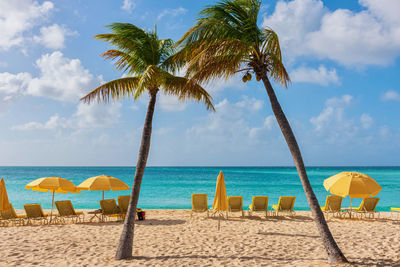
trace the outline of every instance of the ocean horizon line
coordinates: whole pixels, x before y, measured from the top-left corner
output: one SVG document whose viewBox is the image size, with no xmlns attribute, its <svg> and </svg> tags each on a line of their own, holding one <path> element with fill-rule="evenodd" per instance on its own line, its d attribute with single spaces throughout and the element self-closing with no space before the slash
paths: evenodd
<svg viewBox="0 0 400 267">
<path fill-rule="evenodd" d="M 292 168 L 296 168 L 295 166 L 283 165 L 151 165 L 145 167 L 158 168 L 169 168 L 167 167 L 176 168 L 218 168 L 216 167 L 225 168 Z M 2 167 L 78 167 L 97 168 L 101 167 L 120 168 L 125 168 L 130 167 L 134 168 L 137 166 L 129 165 L 0 165 L 0 169 Z M 308 165 L 304 166 L 307 168 L 311 167 L 312 168 L 400 168 L 400 165 Z"/>
</svg>

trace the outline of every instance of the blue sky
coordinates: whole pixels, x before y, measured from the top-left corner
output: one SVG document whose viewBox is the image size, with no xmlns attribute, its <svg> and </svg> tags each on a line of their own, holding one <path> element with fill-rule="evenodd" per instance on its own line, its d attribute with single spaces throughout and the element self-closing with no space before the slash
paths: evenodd
<svg viewBox="0 0 400 267">
<path fill-rule="evenodd" d="M 216 1 L 153 0 L 65 1 L 0 1 L 0 108 L 0 165 L 135 165 L 148 96 L 136 102 L 128 100 L 115 103 L 87 105 L 79 102 L 79 98 L 103 82 L 121 77 L 122 73 L 115 71 L 113 65 L 101 58 L 100 54 L 110 48 L 107 44 L 94 39 L 94 35 L 107 32 L 104 26 L 113 22 L 128 22 L 152 31 L 155 23 L 160 37 L 178 40 L 194 22 L 201 8 Z M 307 165 L 400 165 L 400 60 L 400 2 L 396 0 L 348 0 L 338 1 L 295 0 L 291 1 L 263 1 L 259 26 L 268 26 L 275 30 L 280 38 L 285 64 L 293 81 L 287 90 L 274 84 L 279 99 L 293 127 Z M 201 104 L 191 102 L 179 103 L 174 97 L 160 96 L 155 114 L 149 165 L 255 165 L 259 166 L 292 165 L 292 159 L 274 118 L 264 88 L 255 81 L 243 84 L 239 76 L 226 81 L 218 81 L 204 86 L 213 96 L 216 113 L 207 112 Z"/>
</svg>

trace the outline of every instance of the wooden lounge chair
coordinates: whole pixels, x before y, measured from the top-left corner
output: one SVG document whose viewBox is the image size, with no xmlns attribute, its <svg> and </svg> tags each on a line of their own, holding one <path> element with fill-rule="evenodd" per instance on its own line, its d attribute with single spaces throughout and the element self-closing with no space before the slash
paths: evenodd
<svg viewBox="0 0 400 267">
<path fill-rule="evenodd" d="M 243 197 L 241 196 L 229 196 L 228 199 L 228 210 L 226 213 L 228 219 L 228 212 L 241 212 L 242 216 L 240 217 L 244 218 L 243 203 Z"/>
<path fill-rule="evenodd" d="M 377 214 L 379 219 L 380 213 L 374 209 L 376 208 L 376 207 L 380 199 L 376 197 L 372 197 L 374 198 L 364 198 L 361 203 L 359 207 L 355 208 L 352 209 L 353 212 L 355 212 L 355 214 L 360 216 L 360 218 L 365 217 L 374 218 L 376 213 Z"/>
<path fill-rule="evenodd" d="M 292 216 L 295 216 L 295 213 L 293 209 L 296 197 L 294 196 L 280 196 L 279 200 L 277 205 L 273 205 L 272 208 L 273 209 L 276 216 L 280 215 L 278 214 L 280 213 L 284 213 L 288 214 Z"/>
<path fill-rule="evenodd" d="M 40 204 L 25 204 L 24 207 L 25 213 L 26 211 L 27 220 L 27 224 L 32 224 L 32 222 L 37 222 L 45 224 L 48 224 L 49 222 L 48 218 L 49 218 L 48 214 L 45 214 L 42 209 Z"/>
<path fill-rule="evenodd" d="M 193 213 L 198 213 L 207 212 L 207 217 L 209 217 L 208 202 L 207 198 L 207 194 L 192 194 L 191 197 L 192 208 L 191 210 L 190 217 L 192 218 Z"/>
<path fill-rule="evenodd" d="M 400 212 L 400 207 L 391 207 L 391 217 L 393 217 L 394 213 L 397 213 L 397 218 L 399 218 Z"/>
<path fill-rule="evenodd" d="M 26 216 L 24 215 L 17 215 L 11 203 L 10 204 L 10 210 L 0 212 L 0 221 L 2 225 L 7 226 L 10 224 L 13 225 L 24 225 L 25 223 Z"/>
<path fill-rule="evenodd" d="M 268 214 L 268 203 L 269 199 L 268 196 L 253 196 L 252 200 L 252 204 L 250 205 L 249 206 L 248 213 L 250 217 L 252 214 L 252 212 L 265 212 L 265 215 L 267 218 Z"/>
<path fill-rule="evenodd" d="M 102 215 L 104 219 L 109 218 L 121 218 L 122 220 L 123 215 L 120 211 L 115 200 L 116 199 L 103 199 L 105 200 L 100 200 L 100 204 L 102 212 Z"/>
<path fill-rule="evenodd" d="M 84 220 L 84 213 L 81 211 L 75 211 L 72 204 L 70 200 L 66 200 L 64 201 L 56 201 L 55 204 L 59 214 L 56 218 L 57 221 L 64 223 L 66 219 L 71 219 L 72 222 L 83 222 Z"/>
<path fill-rule="evenodd" d="M 130 197 L 130 195 L 125 195 L 121 196 L 118 196 L 117 200 L 118 202 L 118 206 L 123 219 L 125 218 L 129 205 Z"/>
<path fill-rule="evenodd" d="M 341 196 L 333 195 L 328 195 L 326 199 L 325 206 L 320 208 L 321 209 L 325 215 L 326 213 L 328 218 L 331 213 L 333 217 L 337 214 L 340 218 L 342 214 L 341 211 L 342 198 Z"/>
</svg>

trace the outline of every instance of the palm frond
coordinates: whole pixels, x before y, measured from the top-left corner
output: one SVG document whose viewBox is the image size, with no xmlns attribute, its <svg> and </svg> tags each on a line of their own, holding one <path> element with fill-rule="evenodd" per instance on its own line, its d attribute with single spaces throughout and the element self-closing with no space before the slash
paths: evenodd
<svg viewBox="0 0 400 267">
<path fill-rule="evenodd" d="M 257 24 L 261 1 L 257 0 L 224 0 L 214 5 L 209 6 L 200 12 L 200 17 L 195 25 L 176 43 L 183 48 L 176 54 L 174 59 L 175 67 L 180 67 L 185 63 L 187 67 L 187 76 L 199 81 L 203 82 L 209 79 L 214 79 L 222 77 L 226 78 L 242 70 L 248 71 L 250 67 L 255 72 L 259 73 L 265 71 L 276 81 L 286 86 L 290 79 L 283 65 L 281 51 L 277 34 L 271 29 L 260 29 Z M 247 64 L 245 69 L 243 64 Z"/>
<path fill-rule="evenodd" d="M 138 87 L 141 76 L 137 76 L 135 77 L 130 77 L 117 79 L 106 83 L 100 86 L 93 90 L 85 96 L 80 99 L 86 103 L 90 103 L 96 100 L 99 102 L 103 101 L 104 102 L 109 102 L 110 97 L 114 100 L 118 100 L 118 99 L 135 95 Z"/>
<path fill-rule="evenodd" d="M 178 96 L 180 100 L 184 101 L 188 99 L 192 99 L 198 102 L 203 102 L 206 106 L 207 110 L 216 111 L 212 103 L 212 98 L 206 90 L 200 85 L 192 79 L 188 79 L 183 77 L 178 77 L 170 74 L 166 72 L 163 73 L 164 79 L 162 86 L 162 89 L 165 94 L 174 95 Z"/>
</svg>

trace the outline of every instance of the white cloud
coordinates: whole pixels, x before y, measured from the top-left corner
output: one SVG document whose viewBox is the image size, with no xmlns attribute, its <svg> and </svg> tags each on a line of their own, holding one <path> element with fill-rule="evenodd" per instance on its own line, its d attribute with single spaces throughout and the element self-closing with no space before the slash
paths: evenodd
<svg viewBox="0 0 400 267">
<path fill-rule="evenodd" d="M 243 100 L 235 103 L 234 106 L 235 106 L 242 109 L 246 109 L 250 111 L 255 111 L 253 112 L 260 110 L 263 106 L 264 102 L 261 100 L 260 100 L 253 98 L 248 98 L 247 96 L 243 96 Z"/>
<path fill-rule="evenodd" d="M 91 104 L 79 103 L 76 111 L 71 118 L 65 118 L 61 117 L 57 114 L 51 116 L 49 120 L 43 123 L 37 122 L 30 122 L 20 125 L 13 126 L 12 129 L 17 130 L 25 131 L 32 130 L 54 130 L 73 129 L 77 130 L 82 129 L 89 129 L 106 127 L 110 127 L 117 123 L 120 116 L 120 109 L 122 104 L 118 103 L 108 104 Z"/>
<path fill-rule="evenodd" d="M 383 94 L 381 98 L 384 101 L 399 101 L 400 103 L 400 93 L 394 90 L 389 90 Z"/>
<path fill-rule="evenodd" d="M 314 131 L 319 135 L 329 135 L 332 141 L 339 136 L 344 135 L 352 135 L 355 129 L 353 121 L 351 119 L 347 119 L 344 112 L 347 107 L 349 107 L 353 99 L 352 95 L 344 95 L 340 98 L 331 98 L 326 101 L 324 108 L 319 115 L 310 119 L 310 121 L 314 126 Z"/>
<path fill-rule="evenodd" d="M 278 33 L 284 50 L 290 60 L 298 56 L 307 55 L 312 55 L 322 59 L 330 59 L 347 66 L 353 66 L 358 68 L 368 65 L 386 65 L 392 63 L 400 54 L 400 18 L 397 14 L 399 9 L 399 0 L 385 0 L 384 4 L 378 0 L 361 0 L 360 4 L 367 9 L 357 12 L 344 9 L 339 9 L 329 12 L 321 0 L 294 0 L 289 2 L 279 1 L 272 15 L 264 17 L 263 26 L 272 28 Z"/>
<path fill-rule="evenodd" d="M 50 49 L 61 49 L 65 47 L 64 43 L 65 41 L 65 37 L 69 35 L 74 35 L 78 33 L 74 32 L 73 32 L 64 27 L 57 24 L 53 24 L 53 25 L 46 27 L 41 27 L 40 31 L 41 35 L 39 36 L 35 36 L 34 39 L 37 42 L 42 44 L 46 47 Z"/>
<path fill-rule="evenodd" d="M 339 79 L 337 75 L 336 69 L 332 69 L 328 70 L 325 66 L 321 65 L 318 69 L 316 69 L 305 67 L 300 67 L 290 72 L 290 75 L 292 82 L 296 82 L 311 83 L 318 84 L 326 86 L 330 84 L 340 84 Z"/>
<path fill-rule="evenodd" d="M 84 94 L 86 92 L 99 86 L 101 82 L 101 77 L 95 77 L 86 69 L 82 65 L 80 59 L 71 59 L 64 57 L 62 53 L 57 51 L 50 54 L 46 54 L 36 61 L 36 65 L 40 71 L 40 76 L 32 79 L 27 87 L 26 94 L 51 98 L 61 101 L 77 102 Z"/>
<path fill-rule="evenodd" d="M 191 137 L 195 136 L 201 139 L 205 139 L 212 143 L 216 143 L 235 144 L 239 146 L 245 145 L 247 141 L 251 143 L 261 141 L 257 139 L 263 130 L 271 130 L 274 117 L 273 119 L 269 116 L 258 126 L 252 126 L 246 118 L 252 116 L 252 112 L 259 110 L 263 106 L 263 102 L 254 98 L 249 98 L 245 95 L 241 101 L 231 102 L 225 99 L 214 105 L 217 112 L 209 114 L 205 122 L 189 129 L 187 133 Z"/>
<path fill-rule="evenodd" d="M 178 97 L 173 95 L 167 95 L 160 93 L 158 99 L 158 106 L 159 106 L 161 110 L 168 111 L 183 111 L 187 107 L 188 103 L 187 101 L 179 101 Z"/>
<path fill-rule="evenodd" d="M 165 9 L 158 15 L 157 20 L 157 21 L 161 20 L 164 16 L 175 17 L 179 15 L 182 15 L 187 13 L 187 9 L 186 9 L 182 7 L 178 7 L 180 8 L 172 9 L 168 9 L 170 8 Z"/>
<path fill-rule="evenodd" d="M 40 4 L 37 1 L 27 0 L 10 1 L 2 0 L 0 3 L 0 30 L 1 34 L 0 43 L 0 49 L 7 50 L 14 46 L 21 46 L 26 38 L 25 34 L 30 32 L 30 30 L 38 24 L 41 23 L 53 8 L 53 2 L 46 1 Z"/>
<path fill-rule="evenodd" d="M 123 2 L 123 6 L 122 4 L 121 9 L 126 11 L 130 13 L 136 6 L 136 4 L 131 0 L 124 0 Z"/>
<path fill-rule="evenodd" d="M 81 97 L 90 90 L 95 88 L 103 82 L 101 76 L 95 77 L 86 69 L 82 65 L 79 59 L 71 59 L 64 57 L 61 52 L 57 51 L 53 53 L 44 55 L 36 61 L 36 65 L 40 71 L 39 77 L 34 77 L 29 73 L 22 72 L 22 73 L 13 74 L 6 72 L 0 73 L 0 101 L 9 101 L 23 95 L 28 95 L 44 97 L 66 102 L 78 102 Z"/>
<path fill-rule="evenodd" d="M 23 73 L 13 74 L 6 72 L 2 73 L 0 73 L 0 95 L 4 97 L 8 96 L 12 97 L 24 93 L 25 88 L 28 86 L 32 78 L 30 74 L 28 73 Z"/>
<path fill-rule="evenodd" d="M 360 120 L 361 124 L 364 129 L 368 129 L 369 128 L 373 125 L 374 121 L 372 117 L 368 114 L 365 113 L 361 115 Z"/>
</svg>

